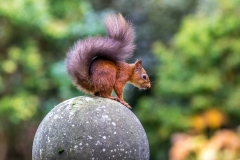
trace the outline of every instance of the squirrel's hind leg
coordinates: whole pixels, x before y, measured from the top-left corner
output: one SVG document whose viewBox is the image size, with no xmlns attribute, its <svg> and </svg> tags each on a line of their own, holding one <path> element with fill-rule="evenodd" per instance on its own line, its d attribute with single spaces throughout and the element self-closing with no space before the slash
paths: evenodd
<svg viewBox="0 0 240 160">
<path fill-rule="evenodd" d="M 115 63 L 111 61 L 102 59 L 97 59 L 93 61 L 93 62 L 90 69 L 91 81 L 95 89 L 94 95 L 97 96 L 98 96 L 111 99 L 113 100 L 120 101 L 120 99 L 116 97 L 111 96 L 112 91 L 115 84 L 116 80 L 117 69 Z"/>
</svg>

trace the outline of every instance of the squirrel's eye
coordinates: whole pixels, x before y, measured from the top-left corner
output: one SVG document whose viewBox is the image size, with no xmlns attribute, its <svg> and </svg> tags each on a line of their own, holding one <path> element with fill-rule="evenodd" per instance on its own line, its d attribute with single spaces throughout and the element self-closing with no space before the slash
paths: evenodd
<svg viewBox="0 0 240 160">
<path fill-rule="evenodd" d="M 147 76 L 144 74 L 143 73 L 142 77 L 145 81 L 146 80 Z"/>
</svg>

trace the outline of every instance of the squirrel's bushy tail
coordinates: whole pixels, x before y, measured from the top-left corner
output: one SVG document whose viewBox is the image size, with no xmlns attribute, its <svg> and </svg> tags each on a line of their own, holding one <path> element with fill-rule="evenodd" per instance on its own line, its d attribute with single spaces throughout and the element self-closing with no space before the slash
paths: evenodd
<svg viewBox="0 0 240 160">
<path fill-rule="evenodd" d="M 66 62 L 67 68 L 68 73 L 72 79 L 74 84 L 80 89 L 87 91 L 91 91 L 91 86 L 90 82 L 89 69 L 92 59 L 96 57 L 101 57 L 109 59 L 113 61 L 124 61 L 132 56 L 134 48 L 135 48 L 134 41 L 135 36 L 134 31 L 132 25 L 125 20 L 121 14 L 117 15 L 113 14 L 108 16 L 105 20 L 105 26 L 107 31 L 108 37 L 91 37 L 84 40 L 80 40 L 74 44 L 74 45 L 67 54 Z M 90 88 L 85 88 L 89 86 Z"/>
</svg>

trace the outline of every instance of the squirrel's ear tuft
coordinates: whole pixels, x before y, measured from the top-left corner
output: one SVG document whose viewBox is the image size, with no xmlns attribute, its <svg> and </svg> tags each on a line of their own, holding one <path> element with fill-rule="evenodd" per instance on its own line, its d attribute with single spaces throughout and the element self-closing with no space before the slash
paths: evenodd
<svg viewBox="0 0 240 160">
<path fill-rule="evenodd" d="M 137 60 L 135 63 L 135 68 L 137 69 L 141 69 L 142 67 L 142 60 Z"/>
</svg>

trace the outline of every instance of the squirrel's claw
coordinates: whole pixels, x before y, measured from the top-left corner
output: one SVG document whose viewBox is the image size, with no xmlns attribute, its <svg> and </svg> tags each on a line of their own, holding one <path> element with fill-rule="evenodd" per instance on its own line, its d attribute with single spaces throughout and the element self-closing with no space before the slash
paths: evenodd
<svg viewBox="0 0 240 160">
<path fill-rule="evenodd" d="M 125 106 L 130 109 L 132 109 L 130 105 L 124 101 L 122 101 L 117 97 L 110 97 L 110 99 L 114 100 L 118 102 L 119 102 Z"/>
<path fill-rule="evenodd" d="M 125 106 L 130 109 L 132 109 L 132 107 L 127 103 L 123 101 L 124 102 L 119 102 L 121 103 Z"/>
</svg>

